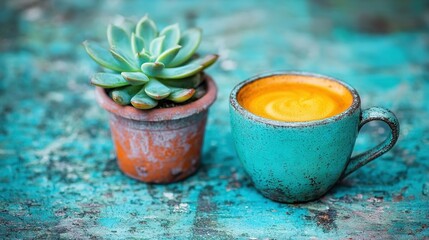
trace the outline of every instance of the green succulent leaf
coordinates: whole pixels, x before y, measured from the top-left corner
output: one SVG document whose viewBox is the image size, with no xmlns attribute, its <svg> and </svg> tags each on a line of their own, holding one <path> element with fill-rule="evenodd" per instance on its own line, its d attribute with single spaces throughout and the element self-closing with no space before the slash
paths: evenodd
<svg viewBox="0 0 429 240">
<path fill-rule="evenodd" d="M 150 43 L 150 51 L 151 55 L 156 57 L 157 56 L 162 52 L 162 45 L 165 38 L 165 36 L 161 36 L 156 38 Z"/>
<path fill-rule="evenodd" d="M 121 105 L 126 105 L 130 104 L 132 97 L 138 93 L 142 88 L 141 86 L 125 86 L 127 87 L 118 88 L 111 91 L 110 94 L 111 98 L 117 103 Z"/>
<path fill-rule="evenodd" d="M 120 49 L 126 54 L 131 56 L 130 38 L 126 31 L 120 27 L 110 24 L 107 29 L 107 36 L 109 44 L 111 49 Z"/>
<path fill-rule="evenodd" d="M 142 64 L 141 67 L 142 72 L 149 76 L 155 76 L 158 74 L 164 69 L 165 65 L 161 62 L 148 62 Z"/>
<path fill-rule="evenodd" d="M 194 54 L 198 47 L 201 41 L 202 33 L 201 29 L 196 28 L 192 28 L 184 32 L 178 44 L 182 46 L 182 48 L 175 58 L 169 63 L 168 67 L 175 67 L 180 65 L 184 63 L 190 59 Z"/>
<path fill-rule="evenodd" d="M 138 65 L 137 64 L 135 60 L 129 57 L 119 49 L 110 49 L 110 52 L 111 54 L 117 61 L 126 66 L 128 66 L 128 69 L 125 71 L 139 71 Z"/>
<path fill-rule="evenodd" d="M 149 82 L 149 78 L 143 73 L 139 72 L 122 72 L 121 74 L 123 78 L 127 81 L 132 85 L 142 85 L 148 82 Z"/>
<path fill-rule="evenodd" d="M 156 105 L 157 107 L 158 102 L 147 95 L 144 88 L 143 88 L 131 99 L 131 103 L 135 108 L 142 109 L 150 109 L 155 107 Z"/>
<path fill-rule="evenodd" d="M 145 63 L 151 61 L 151 57 L 149 53 L 144 49 L 139 53 L 138 54 L 138 58 L 140 66 Z"/>
<path fill-rule="evenodd" d="M 173 47 L 168 49 L 162 53 L 157 57 L 156 62 L 161 62 L 165 65 L 166 65 L 172 61 L 178 53 L 181 48 L 181 46 L 177 45 Z"/>
<path fill-rule="evenodd" d="M 145 86 L 144 88 L 147 95 L 154 99 L 158 100 L 166 98 L 171 92 L 171 90 L 166 86 L 160 82 L 155 79 L 152 78 Z"/>
<path fill-rule="evenodd" d="M 204 69 L 202 65 L 201 65 L 193 63 L 179 67 L 173 68 L 165 68 L 156 76 L 160 78 L 171 79 L 178 79 L 188 77 L 196 74 L 196 73 L 200 72 Z"/>
<path fill-rule="evenodd" d="M 164 51 L 178 45 L 180 38 L 180 31 L 179 26 L 176 22 L 176 24 L 173 24 L 166 27 L 160 32 L 160 36 L 165 36 L 162 47 L 162 51 Z"/>
<path fill-rule="evenodd" d="M 131 45 L 132 51 L 134 55 L 140 53 L 144 48 L 144 42 L 143 38 L 142 38 L 138 36 L 133 33 L 131 35 Z"/>
<path fill-rule="evenodd" d="M 117 61 L 111 54 L 108 50 L 102 47 L 97 43 L 89 42 L 90 41 L 85 41 L 82 43 L 86 51 L 91 58 L 96 62 L 103 67 L 116 71 L 128 71 L 129 67 Z"/>
<path fill-rule="evenodd" d="M 170 79 L 178 79 L 188 77 L 193 75 L 203 70 L 204 69 L 202 65 L 192 63 L 179 67 L 173 68 L 165 68 L 159 71 L 154 71 L 150 72 L 150 76 L 159 78 Z M 143 66 L 146 64 L 142 64 L 142 68 L 143 70 Z"/>
<path fill-rule="evenodd" d="M 142 37 L 145 43 L 150 43 L 153 39 L 157 37 L 157 28 L 154 22 L 147 16 L 147 15 L 140 19 L 136 26 L 136 35 Z"/>
<path fill-rule="evenodd" d="M 120 27 L 129 35 L 135 31 L 136 25 L 135 21 L 131 20 L 133 19 L 125 18 L 119 25 L 118 23 L 119 27 Z"/>
<path fill-rule="evenodd" d="M 208 55 L 203 58 L 194 61 L 189 63 L 189 64 L 174 68 L 164 68 L 156 67 L 155 63 L 146 63 L 141 66 L 142 71 L 149 76 L 165 79 L 179 79 L 188 77 L 196 74 L 200 72 L 204 69 L 213 64 L 217 59 L 219 55 Z"/>
<path fill-rule="evenodd" d="M 201 73 L 198 73 L 194 75 L 186 78 L 178 79 L 157 79 L 165 85 L 169 87 L 184 88 L 194 88 L 200 85 L 203 80 L 203 77 Z"/>
<path fill-rule="evenodd" d="M 210 66 L 214 63 L 215 63 L 219 56 L 220 55 L 214 54 L 208 54 L 210 55 L 206 55 L 205 57 L 194 60 L 193 63 L 199 64 L 203 66 L 204 69 Z"/>
<path fill-rule="evenodd" d="M 179 88 L 169 88 L 171 89 L 171 93 L 167 98 L 167 99 L 177 103 L 181 103 L 186 101 L 192 97 L 194 95 L 195 91 L 194 89 L 190 88 L 191 89 Z"/>
<path fill-rule="evenodd" d="M 126 86 L 130 84 L 130 83 L 125 80 L 121 75 L 112 73 L 108 73 L 100 72 L 101 73 L 96 73 L 91 79 L 91 84 L 104 88 L 114 88 Z"/>
</svg>

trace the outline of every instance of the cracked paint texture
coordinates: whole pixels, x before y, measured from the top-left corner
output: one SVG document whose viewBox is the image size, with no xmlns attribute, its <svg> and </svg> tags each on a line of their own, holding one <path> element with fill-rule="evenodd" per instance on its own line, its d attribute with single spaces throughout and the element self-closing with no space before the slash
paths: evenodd
<svg viewBox="0 0 429 240">
<path fill-rule="evenodd" d="M 150 239 L 279 239 L 338 238 L 421 239 L 429 237 L 429 29 L 427 1 L 361 1 L 345 2 L 332 0 L 312 1 L 99 1 L 50 0 L 43 1 L 8 0 L 0 2 L 0 238 L 120 239 L 125 238 Z M 228 97 L 233 86 L 251 76 L 273 70 L 301 70 L 333 76 L 354 86 L 361 95 L 363 107 L 382 106 L 391 109 L 401 122 L 401 133 L 398 143 L 391 151 L 349 176 L 320 200 L 304 204 L 280 204 L 262 197 L 252 186 L 240 165 L 233 147 L 228 114 Z M 86 39 L 105 41 L 106 24 L 123 21 L 121 15 L 137 19 L 147 12 L 163 27 L 176 21 L 185 27 L 198 26 L 204 29 L 203 41 L 199 49 L 202 54 L 212 52 L 220 53 L 220 60 L 207 71 L 217 82 L 219 95 L 209 114 L 200 170 L 193 176 L 181 182 L 167 185 L 151 185 L 138 182 L 122 174 L 116 164 L 108 121 L 108 114 L 96 104 L 93 87 L 89 85 L 89 76 L 100 69 L 85 53 L 79 43 Z M 363 128 L 356 143 L 356 153 L 365 150 L 384 139 L 387 129 L 386 125 L 375 122 Z"/>
</svg>

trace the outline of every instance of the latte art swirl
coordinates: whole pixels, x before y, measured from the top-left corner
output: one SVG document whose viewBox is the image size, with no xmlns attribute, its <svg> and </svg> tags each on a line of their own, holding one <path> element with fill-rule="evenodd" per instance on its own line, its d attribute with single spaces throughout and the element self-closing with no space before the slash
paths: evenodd
<svg viewBox="0 0 429 240">
<path fill-rule="evenodd" d="M 290 121 L 314 119 L 324 118 L 334 115 L 338 105 L 333 97 L 323 94 L 323 95 L 301 89 L 295 89 L 297 90 L 271 92 L 264 94 L 262 94 L 253 100 L 250 104 L 249 109 L 258 109 L 261 114 L 269 118 L 284 121 Z"/>
<path fill-rule="evenodd" d="M 275 120 L 292 122 L 317 120 L 327 118 L 338 114 L 346 110 L 351 104 L 352 97 L 349 92 L 344 90 L 342 92 L 332 88 L 332 82 L 329 85 L 307 84 L 292 82 L 262 85 L 259 83 L 258 88 L 251 88 L 248 93 L 244 93 L 240 102 L 246 109 L 256 115 L 266 118 Z"/>
</svg>

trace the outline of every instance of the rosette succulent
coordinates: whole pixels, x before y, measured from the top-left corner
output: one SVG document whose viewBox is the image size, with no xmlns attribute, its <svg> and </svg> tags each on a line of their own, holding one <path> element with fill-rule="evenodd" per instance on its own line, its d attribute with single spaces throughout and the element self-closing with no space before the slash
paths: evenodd
<svg viewBox="0 0 429 240">
<path fill-rule="evenodd" d="M 208 55 L 202 58 L 196 58 L 195 53 L 201 41 L 201 29 L 193 28 L 181 32 L 178 24 L 170 25 L 159 31 L 154 21 L 146 15 L 139 22 L 128 29 L 110 24 L 107 29 L 107 37 L 110 47 L 107 49 L 94 42 L 85 41 L 83 44 L 86 51 L 91 58 L 101 66 L 112 71 L 96 73 L 91 79 L 91 84 L 107 89 L 110 96 L 115 102 L 121 105 L 131 105 L 139 109 L 150 109 L 156 107 L 160 101 L 180 103 L 186 102 L 192 98 L 197 98 L 204 94 L 203 82 L 204 78 L 202 71 L 216 61 L 218 56 L 214 54 Z"/>
</svg>

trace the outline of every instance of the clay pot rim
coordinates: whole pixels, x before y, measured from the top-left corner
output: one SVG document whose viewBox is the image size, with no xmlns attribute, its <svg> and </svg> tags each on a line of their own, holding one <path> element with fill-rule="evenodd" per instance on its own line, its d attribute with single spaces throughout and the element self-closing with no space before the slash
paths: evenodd
<svg viewBox="0 0 429 240">
<path fill-rule="evenodd" d="M 205 81 L 207 84 L 207 92 L 202 98 L 184 105 L 172 107 L 173 108 L 166 108 L 143 110 L 137 109 L 132 106 L 123 106 L 116 103 L 109 97 L 104 89 L 100 87 L 95 88 L 96 99 L 100 106 L 111 113 L 125 118 L 140 121 L 159 121 L 181 119 L 205 111 L 213 104 L 216 99 L 217 93 L 217 88 L 213 80 L 209 75 L 205 74 Z"/>
</svg>

